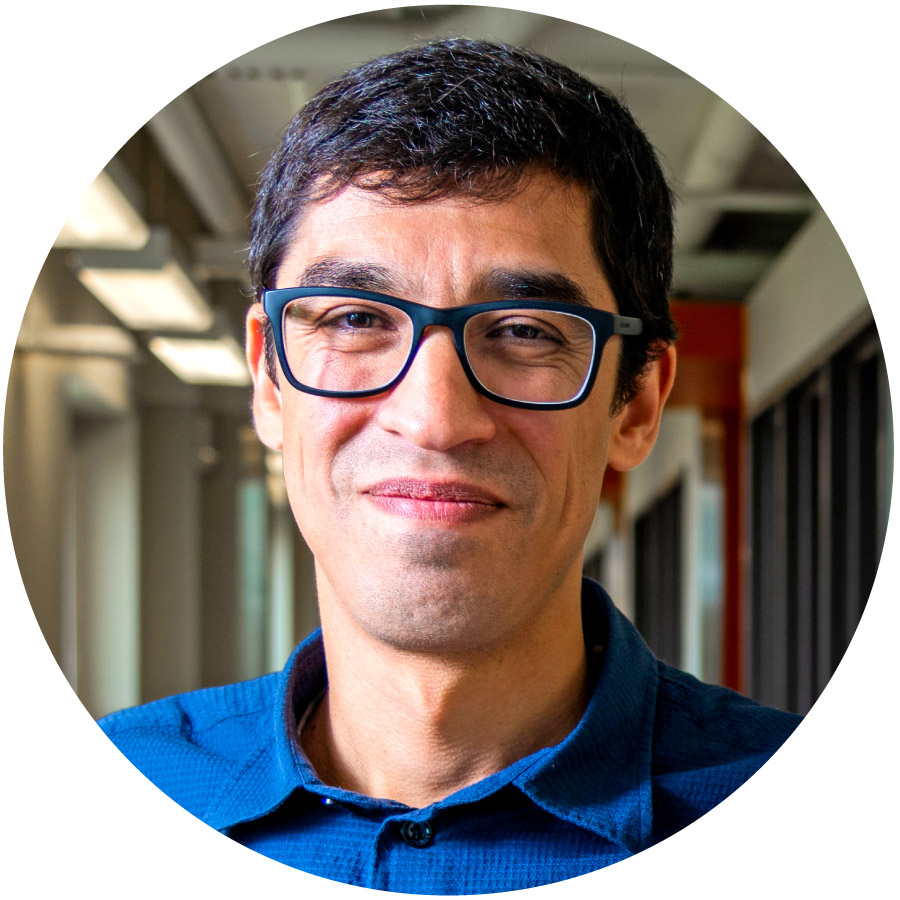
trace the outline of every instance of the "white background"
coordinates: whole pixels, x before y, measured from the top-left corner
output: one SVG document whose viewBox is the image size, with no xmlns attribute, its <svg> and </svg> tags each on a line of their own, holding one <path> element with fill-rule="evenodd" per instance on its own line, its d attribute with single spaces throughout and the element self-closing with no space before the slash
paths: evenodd
<svg viewBox="0 0 900 900">
<path fill-rule="evenodd" d="M 557 0 L 516 6 L 577 21 L 637 44 L 685 70 L 731 103 L 773 142 L 809 185 L 844 240 L 874 308 L 894 387 L 898 379 L 897 298 L 897 106 L 893 17 L 884 1 L 831 4 L 762 0 L 741 4 L 687 0 L 579 4 Z M 897 523 L 892 519 L 873 597 L 840 669 L 801 728 L 756 778 L 702 820 L 658 847 L 599 873 L 538 890 L 546 896 L 652 895 L 674 897 L 897 896 L 897 699 L 892 688 L 898 615 L 893 589 L 897 576 Z M 0 838 L 4 856 L 0 885 L 10 896 L 179 897 L 195 894 L 237 898 L 278 890 L 317 896 L 358 895 L 357 889 L 322 881 L 263 859 L 209 830 L 147 784 L 103 737 L 66 684 L 40 634 L 21 585 L 5 520 L 0 531 L 0 563 L 5 593 L 0 609 L 0 710 L 2 714 Z M 2 215 L 3 290 L 6 325 L 0 333 L 0 363 L 7 374 L 17 329 L 37 273 L 70 208 L 107 160 L 159 108 L 208 72 L 262 43 L 323 19 L 295 2 L 212 3 L 166 0 L 146 4 L 84 0 L 72 3 L 20 5 L 5 14 L 3 64 Z M 383 4 L 331 2 L 328 17 L 360 12 Z"/>
</svg>

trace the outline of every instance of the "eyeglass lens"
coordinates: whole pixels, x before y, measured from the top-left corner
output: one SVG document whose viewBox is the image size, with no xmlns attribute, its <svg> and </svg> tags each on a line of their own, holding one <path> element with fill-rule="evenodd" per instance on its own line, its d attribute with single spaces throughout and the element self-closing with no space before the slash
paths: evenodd
<svg viewBox="0 0 900 900">
<path fill-rule="evenodd" d="M 414 330 L 410 317 L 398 308 L 372 301 L 329 296 L 299 298 L 288 303 L 283 314 L 283 336 L 288 365 L 296 380 L 309 388 L 340 392 L 369 391 L 388 385 L 401 371 L 409 356 Z M 500 310 L 479 313 L 467 320 L 464 331 L 465 354 L 476 379 L 489 391 L 508 400 L 541 403 L 562 403 L 579 395 L 589 374 L 594 352 L 594 331 L 589 322 L 575 315 L 536 307 L 528 310 Z"/>
</svg>

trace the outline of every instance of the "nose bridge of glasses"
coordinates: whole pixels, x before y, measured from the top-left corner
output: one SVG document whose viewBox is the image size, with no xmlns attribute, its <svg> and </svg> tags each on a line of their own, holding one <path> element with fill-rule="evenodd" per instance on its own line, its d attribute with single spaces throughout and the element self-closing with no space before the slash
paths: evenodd
<svg viewBox="0 0 900 900">
<path fill-rule="evenodd" d="M 434 333 L 435 329 L 445 329 L 451 332 L 458 351 L 460 350 L 455 324 L 458 320 L 458 315 L 455 310 L 414 303 L 407 303 L 404 308 L 412 323 L 414 335 L 411 350 L 411 357 L 417 356 L 420 345 L 430 333 Z"/>
<path fill-rule="evenodd" d="M 427 320 L 417 323 L 417 331 L 411 349 L 409 361 L 406 368 L 407 372 L 414 365 L 419 355 L 421 347 L 427 338 L 433 340 L 444 335 L 444 341 L 439 343 L 445 343 L 449 339 L 452 343 L 456 358 L 464 373 L 468 376 L 468 368 L 466 362 L 461 330 L 455 324 L 454 320 L 441 315 L 428 316 Z M 439 314 L 448 311 L 442 310 L 433 310 Z"/>
</svg>

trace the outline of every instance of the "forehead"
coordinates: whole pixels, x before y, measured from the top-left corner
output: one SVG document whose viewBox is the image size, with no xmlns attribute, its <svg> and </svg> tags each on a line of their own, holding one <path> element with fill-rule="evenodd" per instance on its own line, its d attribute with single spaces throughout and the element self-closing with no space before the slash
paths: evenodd
<svg viewBox="0 0 900 900">
<path fill-rule="evenodd" d="M 298 225 L 278 272 L 277 287 L 318 283 L 316 274 L 338 271 L 342 263 L 361 271 L 367 266 L 378 273 L 378 284 L 355 285 L 437 302 L 471 302 L 471 293 L 495 270 L 558 274 L 576 283 L 593 298 L 609 292 L 591 243 L 590 206 L 587 192 L 578 185 L 545 172 L 526 175 L 516 190 L 502 200 L 480 201 L 458 195 L 425 202 L 406 203 L 351 186 L 331 198 L 310 204 Z"/>
</svg>

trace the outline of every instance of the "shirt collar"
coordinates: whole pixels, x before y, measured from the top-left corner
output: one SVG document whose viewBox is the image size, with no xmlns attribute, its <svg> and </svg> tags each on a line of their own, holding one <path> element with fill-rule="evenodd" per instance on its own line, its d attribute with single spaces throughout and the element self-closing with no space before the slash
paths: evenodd
<svg viewBox="0 0 900 900">
<path fill-rule="evenodd" d="M 583 718 L 569 736 L 513 782 L 537 804 L 562 819 L 589 829 L 635 852 L 646 846 L 652 828 L 652 796 L 651 773 L 653 731 L 658 683 L 657 661 L 632 624 L 618 611 L 604 590 L 586 579 L 583 584 L 583 614 L 588 647 L 599 637 L 604 646 L 594 688 Z"/>
<path fill-rule="evenodd" d="M 294 790 L 311 783 L 319 783 L 311 765 L 294 740 L 299 719 L 308 704 L 321 693 L 327 683 L 321 629 L 316 629 L 294 650 L 281 673 L 274 696 L 268 728 L 263 730 L 258 743 L 237 768 L 232 778 L 223 783 L 212 799 L 203 819 L 211 826 L 220 830 L 241 822 L 251 821 L 271 812 L 281 805 Z"/>
<path fill-rule="evenodd" d="M 636 853 L 649 839 L 652 814 L 650 769 L 657 684 L 656 660 L 639 635 L 598 584 L 585 580 L 583 587 L 584 628 L 587 645 L 604 644 L 591 699 L 579 725 L 556 747 L 540 752 L 440 802 L 441 806 L 473 801 L 505 784 L 514 784 L 536 804 L 560 818 L 604 836 Z M 295 649 L 281 674 L 274 699 L 269 729 L 213 798 L 203 818 L 211 827 L 222 829 L 266 815 L 276 809 L 297 788 L 309 788 L 322 795 L 338 797 L 342 791 L 322 785 L 295 740 L 299 717 L 326 685 L 326 670 L 320 630 L 315 631 Z"/>
</svg>

